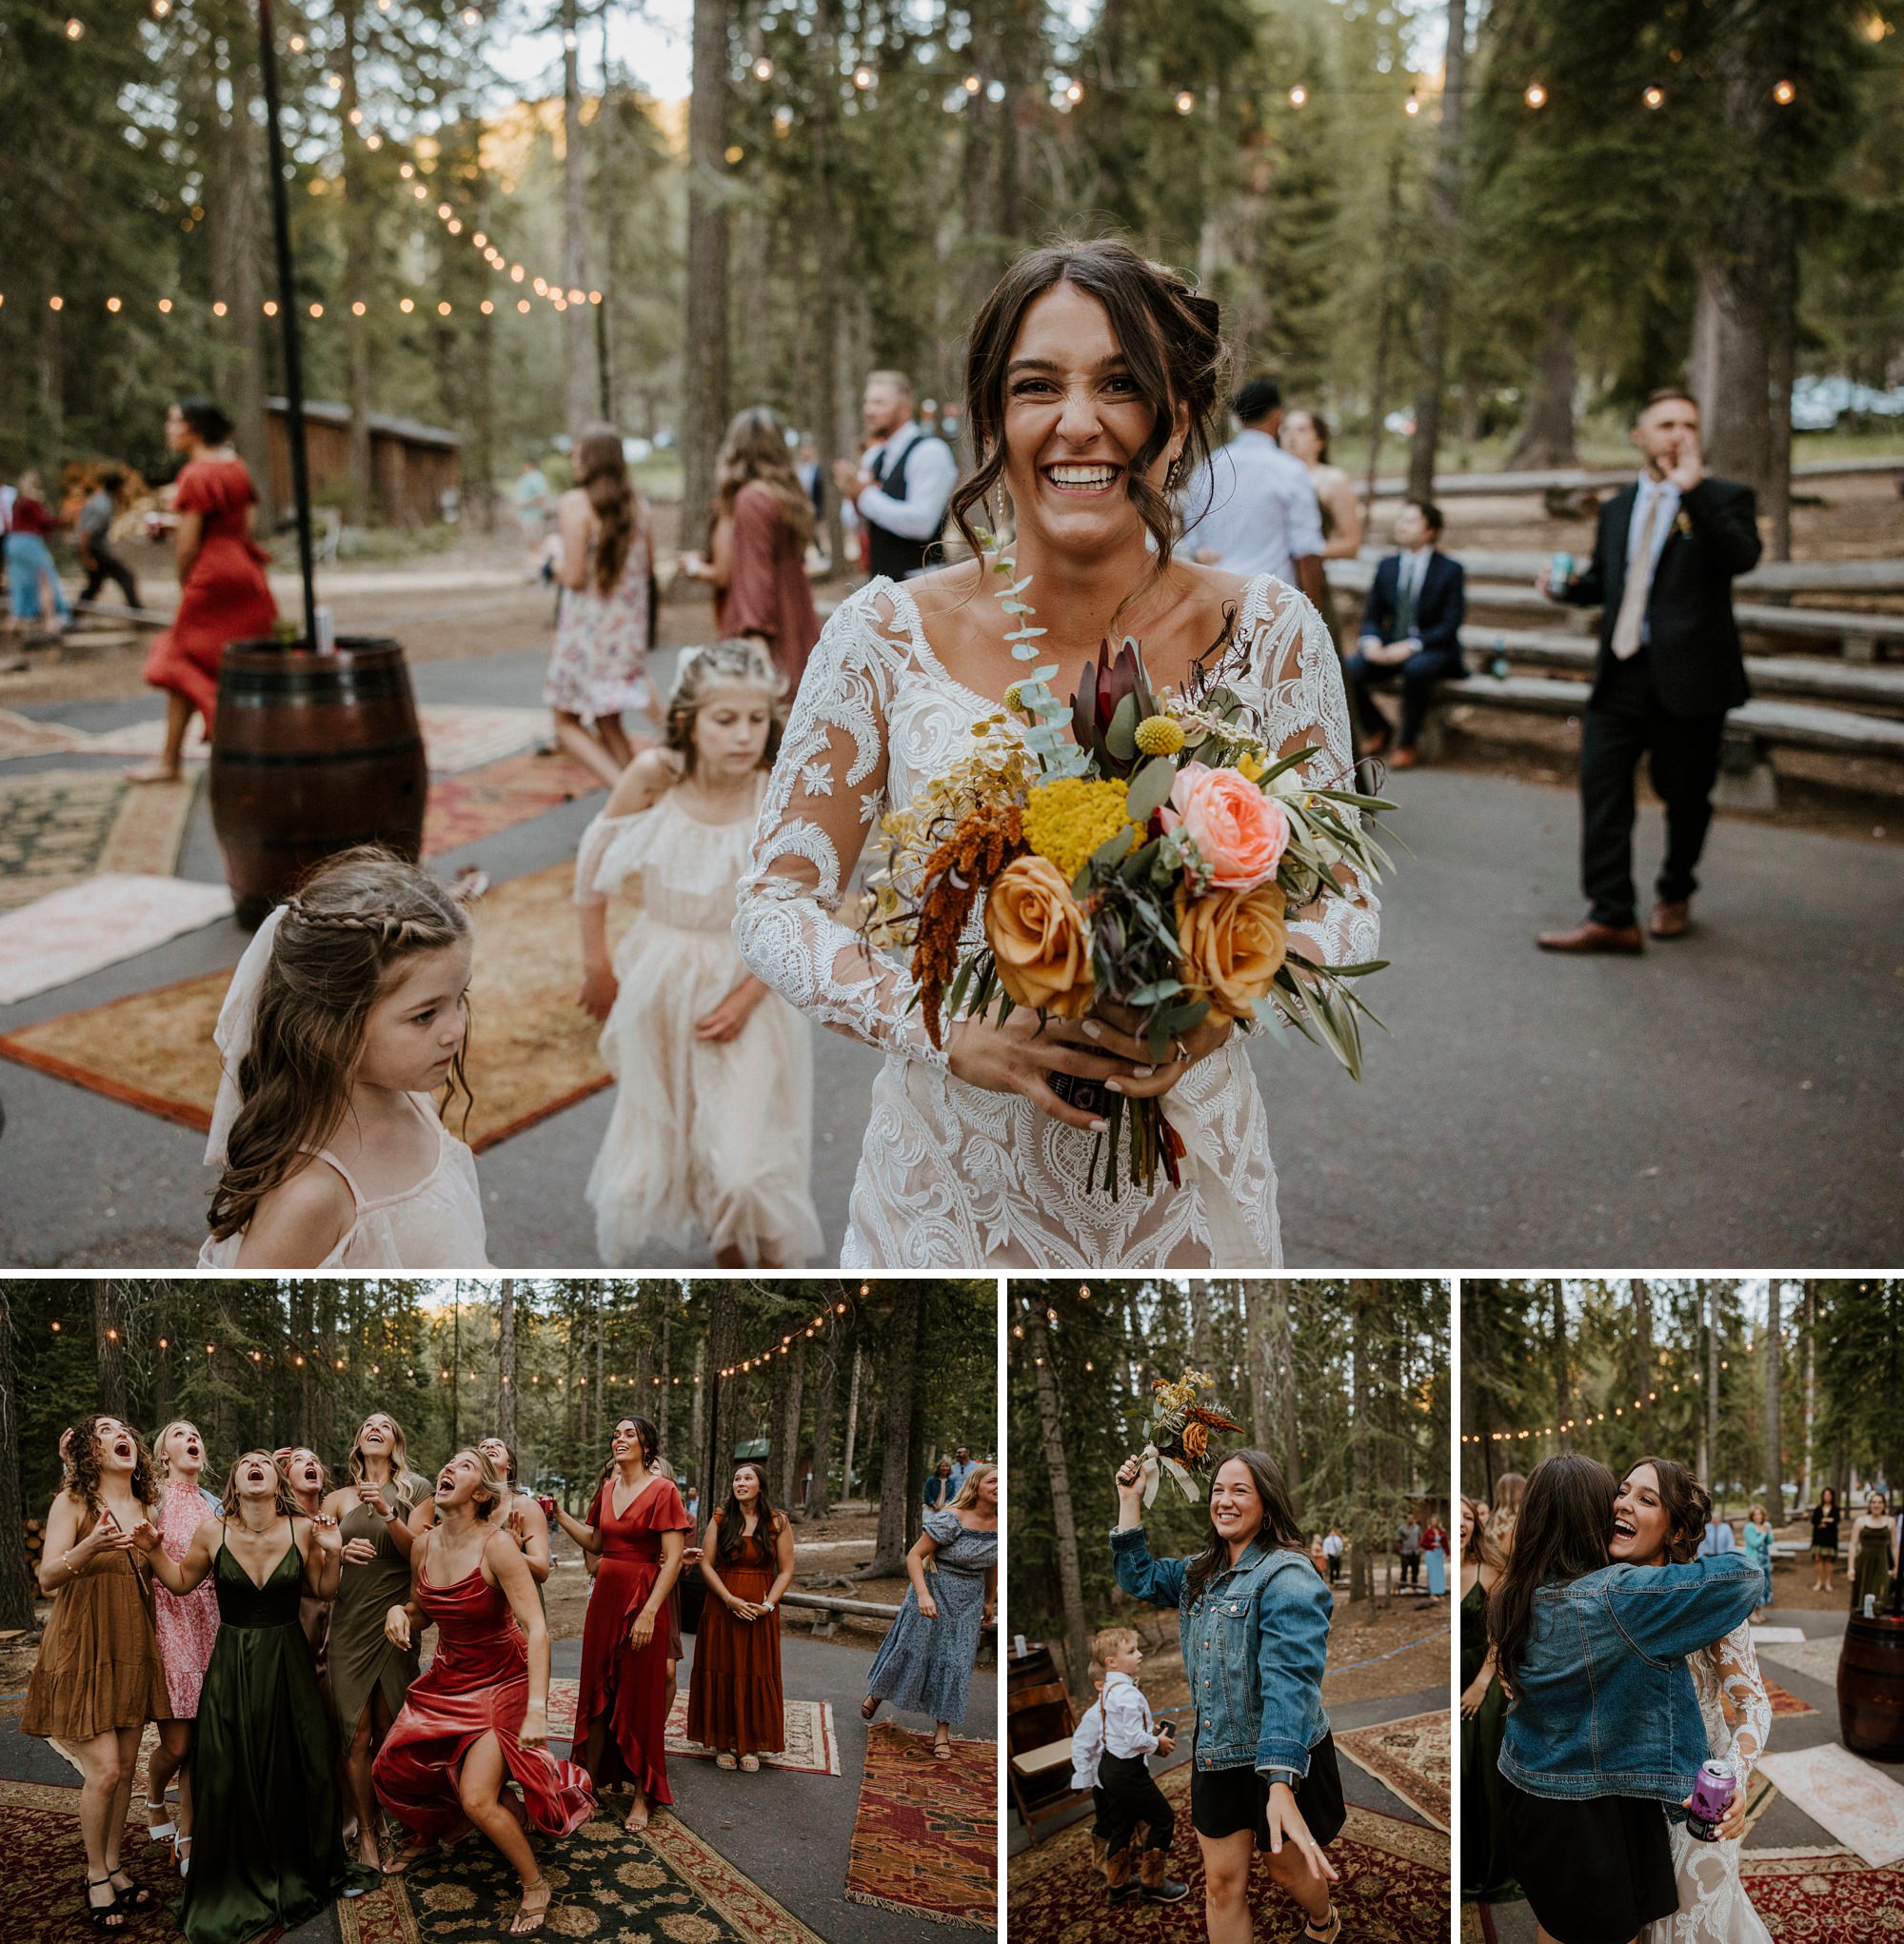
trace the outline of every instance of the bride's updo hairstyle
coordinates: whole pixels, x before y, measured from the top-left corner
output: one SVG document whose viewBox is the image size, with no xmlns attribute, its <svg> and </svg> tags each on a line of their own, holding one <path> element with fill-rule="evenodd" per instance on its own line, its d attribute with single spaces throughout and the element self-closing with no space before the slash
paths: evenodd
<svg viewBox="0 0 1904 1944">
<path fill-rule="evenodd" d="M 1644 1465 L 1653 1467 L 1658 1482 L 1658 1499 L 1668 1518 L 1667 1563 L 1685 1564 L 1696 1557 L 1714 1509 L 1711 1494 L 1688 1467 L 1675 1459 L 1650 1456 L 1636 1459 L 1623 1477 L 1622 1482 Z"/>
<path fill-rule="evenodd" d="M 1027 252 L 1008 268 L 982 306 L 968 340 L 965 388 L 966 422 L 973 441 L 977 467 L 951 495 L 950 517 L 976 558 L 983 553 L 971 509 L 987 511 L 1003 474 L 1007 454 L 1003 431 L 1007 396 L 1007 368 L 1025 313 L 1037 299 L 1061 283 L 1070 283 L 1102 305 L 1125 361 L 1127 374 L 1154 416 L 1149 436 L 1127 459 L 1125 487 L 1155 545 L 1155 572 L 1164 571 L 1180 530 L 1176 507 L 1145 476 L 1171 440 L 1177 407 L 1188 409 L 1188 429 L 1170 486 L 1207 460 L 1228 357 L 1220 334 L 1219 307 L 1173 268 L 1148 261 L 1119 239 L 1058 243 Z"/>
</svg>

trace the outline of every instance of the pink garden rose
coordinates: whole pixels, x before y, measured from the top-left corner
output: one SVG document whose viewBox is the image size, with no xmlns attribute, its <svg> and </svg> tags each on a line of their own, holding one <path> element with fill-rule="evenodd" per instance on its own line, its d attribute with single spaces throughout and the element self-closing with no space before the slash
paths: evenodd
<svg viewBox="0 0 1904 1944">
<path fill-rule="evenodd" d="M 1283 807 L 1236 770 L 1215 768 L 1192 760 L 1180 769 L 1167 803 L 1159 811 L 1166 832 L 1182 826 L 1210 868 L 1214 886 L 1245 892 L 1272 879 L 1289 842 L 1289 825 Z"/>
</svg>

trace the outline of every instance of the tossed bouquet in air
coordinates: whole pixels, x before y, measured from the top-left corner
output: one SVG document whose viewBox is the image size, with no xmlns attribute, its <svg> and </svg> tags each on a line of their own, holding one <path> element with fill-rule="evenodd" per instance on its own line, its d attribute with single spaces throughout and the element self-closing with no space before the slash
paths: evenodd
<svg viewBox="0 0 1904 1944">
<path fill-rule="evenodd" d="M 1019 1005 L 1068 1020 L 1092 1015 L 1140 1041 L 1159 1063 L 1214 1010 L 1240 1023 L 1289 1024 L 1330 1050 L 1359 1080 L 1363 1002 L 1354 984 L 1386 962 L 1329 966 L 1288 955 L 1288 911 L 1346 895 L 1335 875 L 1345 864 L 1373 882 L 1389 863 L 1356 813 L 1394 807 L 1379 798 L 1305 784 L 1296 773 L 1315 744 L 1272 756 L 1239 695 L 1211 677 L 1231 639 L 1228 625 L 1183 696 L 1152 688 L 1140 645 L 1131 638 L 1081 667 L 1068 710 L 1046 686 L 1058 665 L 1035 666 L 1007 692 L 1005 711 L 975 724 L 973 749 L 879 825 L 884 855 L 863 928 L 869 943 L 908 950 L 927 1036 L 940 1047 L 947 1021 L 990 1014 L 1000 1023 Z M 1129 1098 L 1087 1081 L 1053 1074 L 1053 1089 L 1108 1123 L 1093 1153 L 1092 1177 L 1116 1200 L 1125 1176 L 1152 1192 L 1160 1168 L 1175 1187 L 1185 1146 L 1156 1098 Z M 1025 581 L 1001 557 L 1014 656 L 1038 659 Z M 982 913 L 979 938 L 967 936 L 975 907 Z"/>
<path fill-rule="evenodd" d="M 1220 1411 L 1198 1401 L 1198 1393 L 1212 1388 L 1216 1380 L 1211 1373 L 1187 1370 L 1174 1382 L 1161 1379 L 1154 1380 L 1142 1448 L 1143 1502 L 1147 1508 L 1154 1500 L 1161 1475 L 1167 1474 L 1191 1503 L 1202 1500 L 1210 1474 L 1210 1435 L 1213 1430 L 1240 1431 L 1242 1427 Z"/>
</svg>

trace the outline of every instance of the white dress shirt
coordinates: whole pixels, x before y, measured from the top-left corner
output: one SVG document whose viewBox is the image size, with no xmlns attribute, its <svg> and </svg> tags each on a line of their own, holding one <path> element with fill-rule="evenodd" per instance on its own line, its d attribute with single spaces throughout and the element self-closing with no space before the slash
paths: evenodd
<svg viewBox="0 0 1904 1944">
<path fill-rule="evenodd" d="M 1104 1727 L 1101 1703 L 1095 1700 L 1077 1723 L 1072 1739 L 1072 1790 L 1082 1792 L 1093 1790 L 1098 1784 L 1099 1767 L 1104 1746 Z"/>
<path fill-rule="evenodd" d="M 861 516 L 894 535 L 922 543 L 938 538 L 958 476 L 958 462 L 946 442 L 925 432 L 915 420 L 906 422 L 881 447 L 884 471 L 890 475 L 909 449 L 916 446 L 905 468 L 905 498 L 894 498 L 875 484 L 863 486 L 853 503 Z M 863 473 L 868 473 L 876 454 L 870 450 L 861 459 Z"/>
<path fill-rule="evenodd" d="M 1158 1744 L 1153 1716 L 1144 1696 L 1130 1675 L 1118 1671 L 1107 1673 L 1101 1702 L 1104 1729 L 1104 1753 L 1123 1758 L 1147 1756 L 1157 1751 Z"/>
<path fill-rule="evenodd" d="M 1282 449 L 1269 433 L 1246 427 L 1193 474 L 1186 489 L 1185 517 L 1190 522 L 1176 551 L 1188 559 L 1206 549 L 1214 550 L 1222 568 L 1247 577 L 1266 572 L 1295 585 L 1295 560 L 1322 554 L 1321 510 L 1308 467 Z"/>
</svg>

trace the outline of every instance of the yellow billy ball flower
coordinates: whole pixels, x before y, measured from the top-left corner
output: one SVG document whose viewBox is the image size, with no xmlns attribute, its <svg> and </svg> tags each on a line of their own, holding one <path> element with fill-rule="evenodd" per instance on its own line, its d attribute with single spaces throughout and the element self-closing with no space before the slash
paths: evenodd
<svg viewBox="0 0 1904 1944">
<path fill-rule="evenodd" d="M 1259 781 L 1269 768 L 1269 762 L 1266 754 L 1256 750 L 1247 750 L 1237 758 L 1236 767 L 1246 780 L 1253 783 Z"/>
<path fill-rule="evenodd" d="M 1121 781 L 1061 778 L 1032 788 L 1023 815 L 1023 836 L 1032 852 L 1048 860 L 1068 883 L 1097 850 L 1123 829 L 1129 830 L 1132 850 L 1141 842 L 1142 830 L 1128 818 L 1125 784 Z"/>
<path fill-rule="evenodd" d="M 1015 682 L 1005 689 L 1003 700 L 1007 709 L 1016 712 L 1023 711 L 1023 704 L 1021 684 Z"/>
<path fill-rule="evenodd" d="M 1151 715 L 1139 723 L 1134 732 L 1134 741 L 1139 751 L 1148 757 L 1173 755 L 1183 746 L 1185 739 L 1181 725 L 1173 719 L 1162 715 Z"/>
</svg>

